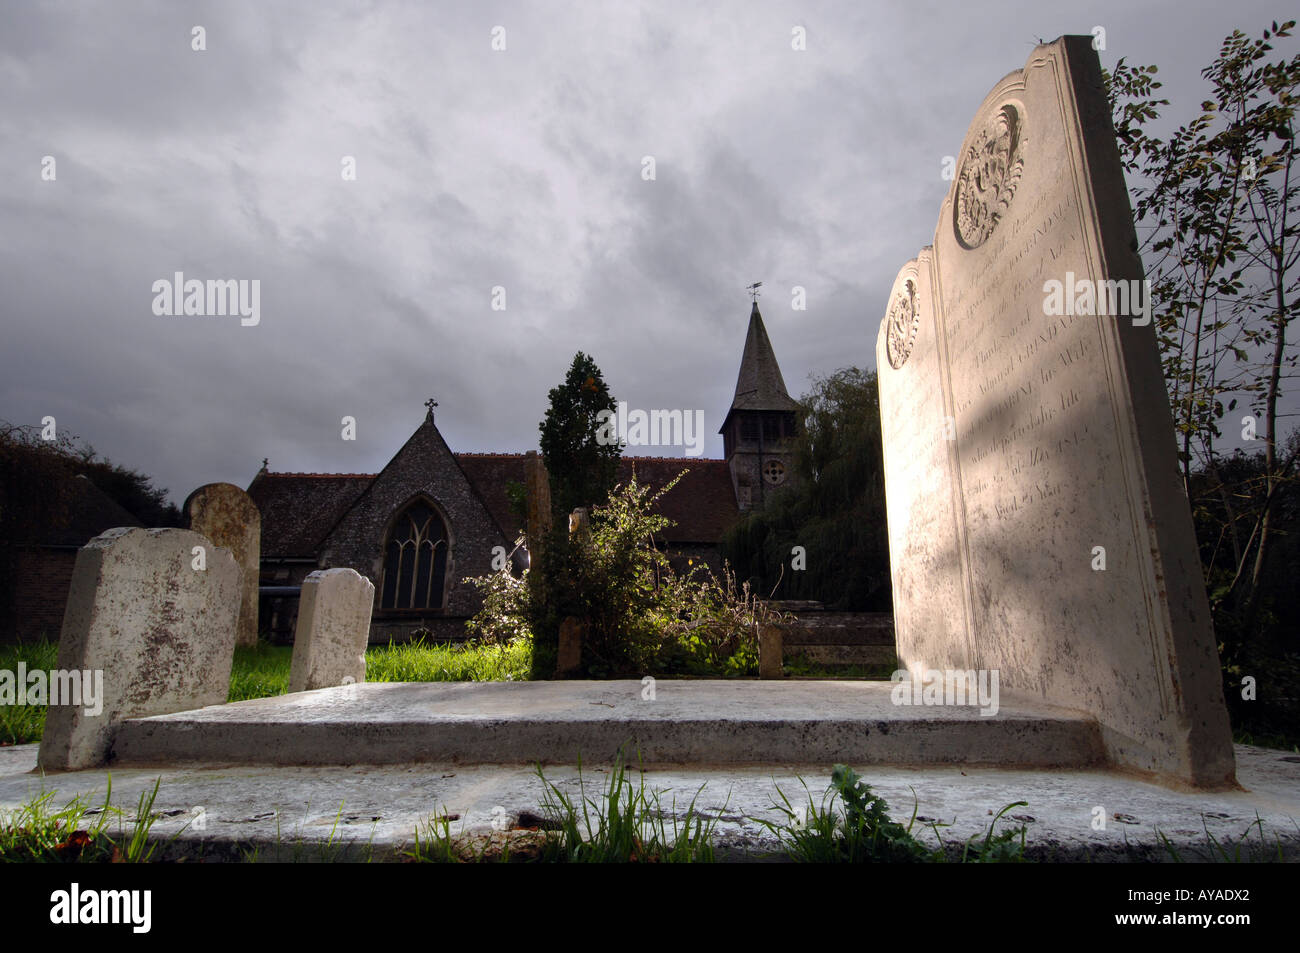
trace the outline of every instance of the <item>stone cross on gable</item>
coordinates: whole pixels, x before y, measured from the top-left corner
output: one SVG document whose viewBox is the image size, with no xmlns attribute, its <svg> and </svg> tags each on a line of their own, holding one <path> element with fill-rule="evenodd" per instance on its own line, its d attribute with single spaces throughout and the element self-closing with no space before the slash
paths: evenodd
<svg viewBox="0 0 1300 953">
<path fill-rule="evenodd" d="M 432 420 L 434 415 L 433 412 L 433 408 L 438 407 L 438 402 L 432 397 L 427 400 L 424 403 L 427 409 L 427 413 L 428 419 Z"/>
</svg>

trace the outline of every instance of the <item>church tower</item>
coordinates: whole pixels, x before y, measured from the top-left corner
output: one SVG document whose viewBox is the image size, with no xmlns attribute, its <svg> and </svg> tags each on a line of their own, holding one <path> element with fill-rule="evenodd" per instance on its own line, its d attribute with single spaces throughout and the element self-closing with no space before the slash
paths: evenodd
<svg viewBox="0 0 1300 953">
<path fill-rule="evenodd" d="M 753 305 L 733 402 L 720 430 L 739 508 L 744 512 L 763 507 L 767 496 L 790 485 L 795 479 L 794 458 L 797 404 L 788 394 L 755 298 Z"/>
</svg>

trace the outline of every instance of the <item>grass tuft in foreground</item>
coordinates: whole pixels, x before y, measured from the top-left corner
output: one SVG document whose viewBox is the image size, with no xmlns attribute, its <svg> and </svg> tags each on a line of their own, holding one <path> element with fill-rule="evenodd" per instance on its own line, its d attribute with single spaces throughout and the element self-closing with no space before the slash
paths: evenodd
<svg viewBox="0 0 1300 953">
<path fill-rule="evenodd" d="M 612 863 L 637 862 L 660 863 L 709 863 L 714 861 L 713 835 L 718 819 L 698 813 L 695 807 L 704 786 L 697 790 L 683 816 L 678 818 L 675 799 L 665 812 L 658 792 L 646 789 L 643 772 L 635 784 L 629 779 L 621 750 L 610 773 L 608 784 L 599 800 L 587 796 L 579 761 L 579 791 L 577 804 L 556 785 L 546 780 L 539 765 L 537 773 L 544 786 L 543 810 L 559 829 L 543 848 L 543 860 L 576 863 Z"/>
<path fill-rule="evenodd" d="M 0 812 L 0 863 L 145 863 L 152 859 L 159 844 L 148 836 L 157 816 L 153 811 L 161 780 L 157 779 L 152 789 L 141 793 L 135 814 L 131 816 L 111 805 L 111 779 L 110 775 L 103 808 L 93 808 L 80 796 L 60 809 L 53 808 L 54 791 L 40 794 L 21 807 L 8 812 Z M 108 833 L 112 818 L 118 819 L 117 835 Z"/>
<path fill-rule="evenodd" d="M 949 849 L 942 843 L 936 822 L 930 825 L 939 843 L 936 848 L 927 847 L 912 834 L 916 819 L 916 804 L 906 826 L 890 818 L 887 803 L 852 769 L 840 763 L 833 768 L 831 786 L 818 806 L 809 795 L 806 808 L 796 808 L 779 788 L 777 809 L 788 818 L 784 826 L 761 820 L 781 841 L 792 861 L 808 863 L 907 863 L 942 862 L 949 859 Z M 1021 862 L 1025 860 L 1025 826 L 993 834 L 997 823 L 1008 810 L 1026 802 L 1016 802 L 1005 807 L 995 817 L 982 841 L 976 836 L 967 841 L 957 859 L 964 863 Z"/>
<path fill-rule="evenodd" d="M 539 828 L 479 835 L 451 833 L 451 816 L 444 813 L 416 832 L 414 849 L 405 853 L 411 861 L 440 863 L 529 861 L 556 863 L 712 863 L 715 859 L 713 842 L 717 820 L 695 810 L 703 784 L 682 815 L 678 816 L 675 799 L 665 810 L 658 792 L 646 788 L 643 776 L 633 783 L 620 750 L 603 792 L 588 796 L 580 762 L 577 800 L 546 779 L 539 764 L 536 772 L 543 785 L 542 822 Z"/>
</svg>

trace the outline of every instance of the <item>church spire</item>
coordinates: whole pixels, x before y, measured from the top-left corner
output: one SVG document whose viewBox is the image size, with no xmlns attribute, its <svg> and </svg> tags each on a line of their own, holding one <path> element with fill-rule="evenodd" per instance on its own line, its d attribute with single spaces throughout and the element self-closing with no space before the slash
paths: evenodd
<svg viewBox="0 0 1300 953">
<path fill-rule="evenodd" d="M 797 417 L 798 405 L 789 395 L 759 310 L 755 284 L 750 290 L 754 297 L 742 359 L 733 400 L 720 429 L 738 506 L 742 510 L 763 506 L 768 493 L 795 483 L 794 460 L 795 441 L 799 428 Z"/>
<path fill-rule="evenodd" d="M 733 400 L 728 416 L 738 411 L 794 411 L 797 403 L 789 396 L 773 349 L 764 326 L 756 298 L 752 305 L 747 335 Z"/>
</svg>

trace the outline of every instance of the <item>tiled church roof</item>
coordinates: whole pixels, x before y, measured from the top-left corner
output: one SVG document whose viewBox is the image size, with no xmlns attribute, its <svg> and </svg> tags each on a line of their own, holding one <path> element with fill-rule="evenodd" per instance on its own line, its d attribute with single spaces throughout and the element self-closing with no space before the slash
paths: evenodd
<svg viewBox="0 0 1300 953">
<path fill-rule="evenodd" d="M 262 515 L 262 557 L 269 559 L 315 558 L 320 542 L 374 479 L 372 474 L 273 473 L 261 471 L 247 489 Z M 638 481 L 657 490 L 686 468 L 689 472 L 675 488 L 660 501 L 658 511 L 677 524 L 664 533 L 668 543 L 717 543 L 738 514 L 727 461 L 695 458 L 622 457 L 616 480 L 624 484 L 635 474 Z M 524 454 L 462 453 L 454 457 L 507 539 L 513 541 L 522 531 L 508 501 L 507 482 L 525 482 Z"/>
<path fill-rule="evenodd" d="M 728 463 L 724 460 L 689 458 L 623 457 L 620 461 L 617 482 L 626 483 L 634 473 L 639 484 L 648 484 L 656 491 L 685 469 L 689 471 L 677 486 L 659 501 L 658 512 L 675 522 L 664 534 L 668 541 L 674 543 L 716 543 L 739 516 Z"/>
<path fill-rule="evenodd" d="M 319 544 L 326 534 L 351 506 L 373 479 L 373 475 L 347 474 L 270 473 L 262 470 L 246 490 L 260 511 L 262 522 L 261 557 L 267 559 L 314 558 Z"/>
<path fill-rule="evenodd" d="M 513 481 L 521 484 L 525 482 L 524 454 L 475 453 L 454 453 L 454 457 L 511 546 L 523 531 L 523 522 L 512 512 L 507 491 L 507 483 Z"/>
</svg>

